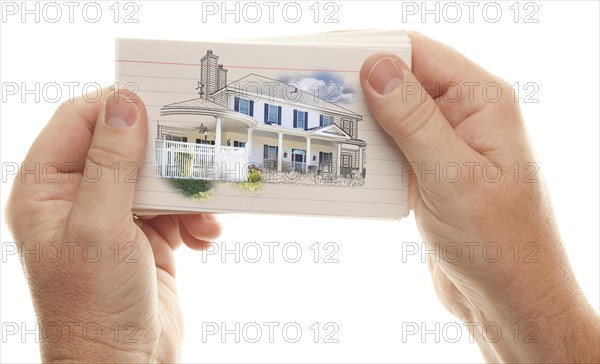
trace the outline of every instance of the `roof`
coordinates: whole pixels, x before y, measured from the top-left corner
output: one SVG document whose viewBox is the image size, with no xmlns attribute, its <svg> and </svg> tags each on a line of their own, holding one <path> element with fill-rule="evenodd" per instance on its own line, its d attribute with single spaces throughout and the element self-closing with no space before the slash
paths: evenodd
<svg viewBox="0 0 600 364">
<path fill-rule="evenodd" d="M 283 132 L 289 135 L 314 136 L 319 136 L 332 140 L 348 140 L 352 138 L 342 129 L 334 124 L 313 128 L 306 130 L 300 129 L 282 128 L 279 126 L 273 126 L 268 124 L 258 123 L 251 117 L 229 109 L 202 98 L 197 98 L 169 104 L 161 108 L 161 116 L 172 115 L 195 115 L 224 116 L 243 121 L 248 125 L 259 130 L 264 130 L 276 132 Z"/>
<path fill-rule="evenodd" d="M 197 111 L 205 110 L 207 115 L 211 115 L 223 113 L 231 110 L 215 103 L 202 98 L 195 98 L 191 99 L 166 105 L 161 108 L 161 113 L 178 109 L 184 110 Z"/>
<path fill-rule="evenodd" d="M 270 98 L 280 99 L 290 104 L 303 105 L 322 110 L 328 112 L 345 115 L 353 118 L 362 119 L 361 115 L 340 106 L 336 104 L 317 97 L 312 93 L 293 87 L 293 85 L 274 79 L 252 73 L 228 84 L 226 88 L 243 90 L 245 92 L 256 92 L 264 94 Z M 214 93 L 219 93 L 222 89 Z"/>
<path fill-rule="evenodd" d="M 226 116 L 230 118 L 243 121 L 250 125 L 255 125 L 258 123 L 253 118 L 204 99 L 202 98 L 195 98 L 166 105 L 161 108 L 160 114 L 161 116 L 172 115 L 196 115 L 221 116 Z"/>
</svg>

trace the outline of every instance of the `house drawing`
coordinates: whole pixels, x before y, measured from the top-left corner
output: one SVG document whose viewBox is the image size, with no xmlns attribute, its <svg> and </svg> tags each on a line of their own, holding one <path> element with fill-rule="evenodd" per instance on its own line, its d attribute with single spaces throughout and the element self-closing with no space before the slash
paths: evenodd
<svg viewBox="0 0 600 364">
<path fill-rule="evenodd" d="M 229 83 L 227 79 L 228 71 L 219 61 L 219 57 L 209 50 L 201 59 L 200 78 L 197 89 L 199 97 L 166 105 L 161 108 L 155 144 L 155 164 L 158 175 L 164 178 L 186 178 L 241 182 L 246 180 L 249 166 L 257 166 L 269 176 L 266 182 L 326 184 L 359 186 L 364 184 L 366 173 L 366 143 L 358 137 L 358 123 L 362 120 L 362 116 L 294 85 L 253 73 Z"/>
</svg>

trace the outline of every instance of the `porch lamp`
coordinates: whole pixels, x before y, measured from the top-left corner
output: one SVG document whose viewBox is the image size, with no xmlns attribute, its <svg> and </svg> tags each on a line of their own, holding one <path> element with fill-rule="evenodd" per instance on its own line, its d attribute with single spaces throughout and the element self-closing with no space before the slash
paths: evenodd
<svg viewBox="0 0 600 364">
<path fill-rule="evenodd" d="M 313 161 L 316 161 L 317 158 L 316 155 L 313 155 L 313 159 L 312 157 Z"/>
<path fill-rule="evenodd" d="M 204 134 L 204 139 L 206 142 L 208 134 L 208 129 L 202 122 L 199 128 L 199 132 Z"/>
<path fill-rule="evenodd" d="M 287 158 L 288 157 L 288 153 L 286 150 L 284 153 L 284 158 Z"/>
</svg>

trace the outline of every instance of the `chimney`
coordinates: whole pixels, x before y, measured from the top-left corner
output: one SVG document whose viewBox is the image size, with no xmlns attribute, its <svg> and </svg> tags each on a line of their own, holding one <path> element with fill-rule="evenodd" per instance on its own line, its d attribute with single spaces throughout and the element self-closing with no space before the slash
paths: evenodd
<svg viewBox="0 0 600 364">
<path fill-rule="evenodd" d="M 214 55 L 212 50 L 207 50 L 206 54 L 201 60 L 201 73 L 200 77 L 201 89 L 201 98 L 208 99 L 214 92 L 218 90 L 218 81 L 219 83 L 218 74 L 218 56 Z"/>
<path fill-rule="evenodd" d="M 218 81 L 217 90 L 219 90 L 223 88 L 227 85 L 227 74 L 228 70 L 223 68 L 223 66 L 224 65 L 220 64 L 218 66 Z"/>
</svg>

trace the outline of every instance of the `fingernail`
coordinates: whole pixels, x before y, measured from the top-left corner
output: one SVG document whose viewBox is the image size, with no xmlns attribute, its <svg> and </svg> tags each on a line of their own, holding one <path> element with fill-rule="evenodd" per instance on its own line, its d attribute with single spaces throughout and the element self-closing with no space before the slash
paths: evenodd
<svg viewBox="0 0 600 364">
<path fill-rule="evenodd" d="M 368 77 L 368 82 L 375 92 L 381 95 L 385 95 L 391 93 L 401 85 L 404 79 L 403 73 L 400 67 L 399 61 L 391 57 L 384 57 L 376 62 L 372 67 Z"/>
<path fill-rule="evenodd" d="M 123 95 L 114 92 L 106 101 L 105 120 L 104 118 L 105 125 L 114 128 L 127 128 L 133 125 L 137 119 L 138 111 L 135 101 Z"/>
</svg>

